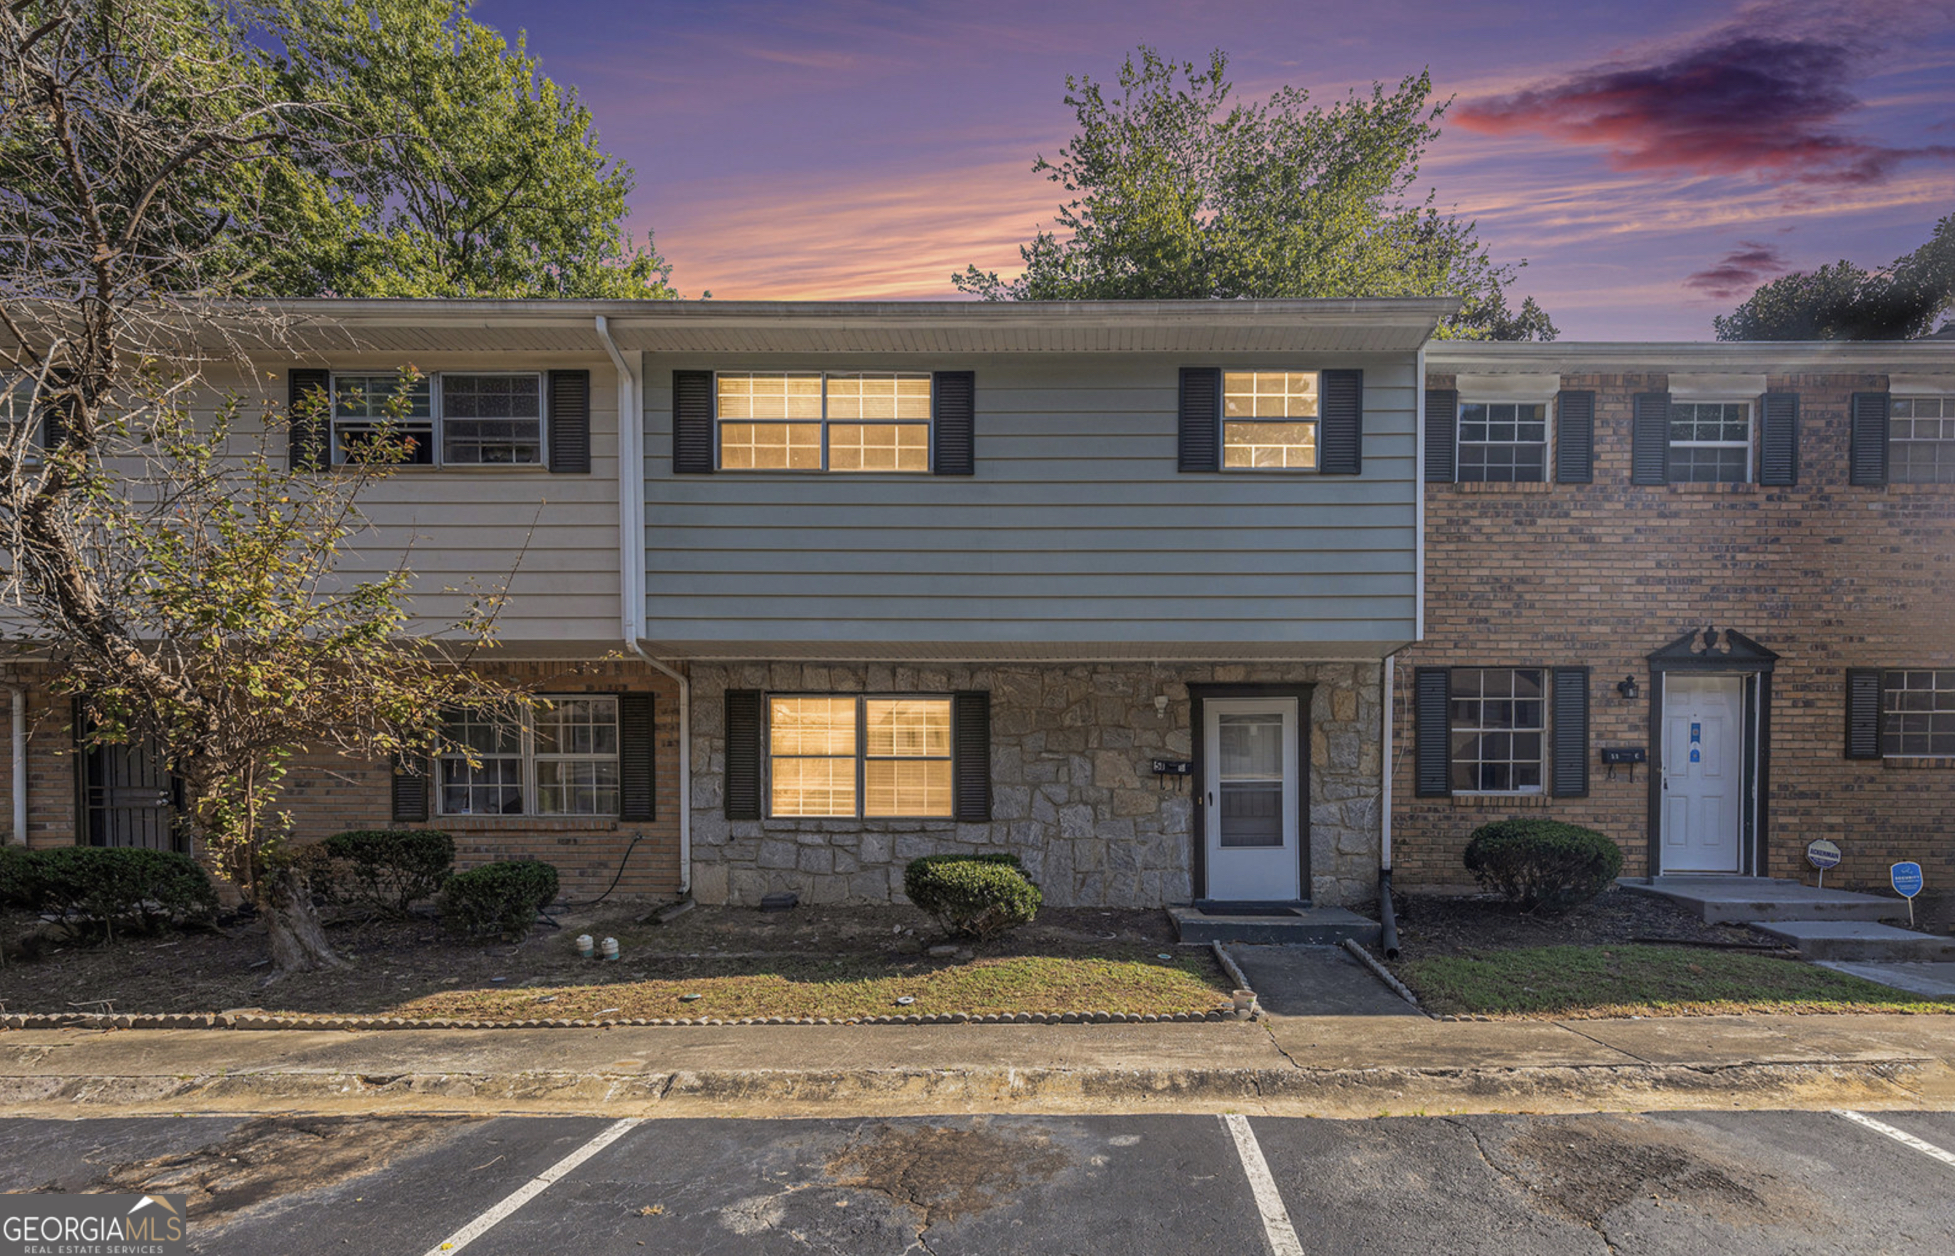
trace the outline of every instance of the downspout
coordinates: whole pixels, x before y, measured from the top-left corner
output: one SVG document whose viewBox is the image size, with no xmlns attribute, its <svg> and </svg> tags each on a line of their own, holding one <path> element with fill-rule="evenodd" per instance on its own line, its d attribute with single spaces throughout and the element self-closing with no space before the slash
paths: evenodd
<svg viewBox="0 0 1955 1256">
<path fill-rule="evenodd" d="M 618 446 L 621 631 L 626 650 L 675 682 L 678 690 L 678 756 L 679 888 L 682 898 L 690 893 L 691 876 L 690 799 L 691 754 L 689 678 L 646 652 L 642 637 L 645 592 L 643 415 L 640 377 L 612 338 L 605 315 L 595 317 L 595 329 L 615 367 L 618 383 Z"/>
<path fill-rule="evenodd" d="M 26 700 L 25 688 L 12 685 L 12 830 L 9 840 L 11 844 L 25 845 L 27 840 L 28 799 Z"/>
<path fill-rule="evenodd" d="M 1382 691 L 1381 728 L 1381 791 L 1380 798 L 1381 832 L 1380 867 L 1378 885 L 1381 932 L 1380 945 L 1387 959 L 1396 959 L 1399 954 L 1399 942 L 1392 896 L 1392 789 L 1394 769 L 1393 756 L 1393 728 L 1395 701 L 1395 654 L 1385 656 L 1381 668 Z"/>
</svg>

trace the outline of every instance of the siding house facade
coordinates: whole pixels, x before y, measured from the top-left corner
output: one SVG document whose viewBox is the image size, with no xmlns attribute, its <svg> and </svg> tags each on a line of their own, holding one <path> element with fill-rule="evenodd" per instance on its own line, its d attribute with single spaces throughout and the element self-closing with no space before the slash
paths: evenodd
<svg viewBox="0 0 1955 1256">
<path fill-rule="evenodd" d="M 1402 751 L 1393 777 L 1393 860 L 1399 887 L 1436 889 L 1470 882 L 1460 855 L 1475 826 L 1508 815 L 1563 819 L 1606 831 L 1625 851 L 1625 874 L 1728 874 L 1812 879 L 1805 846 L 1818 837 L 1838 842 L 1845 858 L 1828 885 L 1884 887 L 1891 861 L 1918 859 L 1932 883 L 1955 865 L 1955 389 L 1955 341 L 1930 339 L 1872 344 L 1436 344 L 1427 351 L 1425 469 L 1427 564 L 1425 637 L 1397 660 L 1394 710 Z"/>
</svg>

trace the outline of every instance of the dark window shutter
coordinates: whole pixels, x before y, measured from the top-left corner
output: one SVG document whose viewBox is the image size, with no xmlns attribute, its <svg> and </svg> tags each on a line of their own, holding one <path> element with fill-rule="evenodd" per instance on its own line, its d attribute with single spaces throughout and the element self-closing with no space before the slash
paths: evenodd
<svg viewBox="0 0 1955 1256">
<path fill-rule="evenodd" d="M 288 457 L 290 470 L 323 470 L 330 462 L 327 445 L 330 422 L 330 372 L 322 369 L 295 369 L 288 371 Z"/>
<path fill-rule="evenodd" d="M 1450 483 L 1456 479 L 1456 456 L 1458 393 L 1454 390 L 1428 389 L 1425 394 L 1425 482 Z"/>
<path fill-rule="evenodd" d="M 729 690 L 724 694 L 726 743 L 723 794 L 725 819 L 733 820 L 756 820 L 761 818 L 762 694 L 757 690 Z"/>
<path fill-rule="evenodd" d="M 1669 393 L 1638 393 L 1633 401 L 1632 483 L 1639 485 L 1657 485 L 1667 482 L 1671 403 Z"/>
<path fill-rule="evenodd" d="M 1450 795 L 1449 668 L 1417 668 L 1414 679 L 1415 758 L 1416 796 L 1437 797 Z"/>
<path fill-rule="evenodd" d="M 589 473 L 591 469 L 590 434 L 590 372 L 586 370 L 553 370 L 548 373 L 549 404 L 549 470 L 556 473 Z M 629 416 L 620 416 L 620 422 L 629 421 Z"/>
<path fill-rule="evenodd" d="M 624 821 L 650 821 L 656 818 L 655 793 L 655 696 L 648 693 L 619 694 L 620 819 Z"/>
<path fill-rule="evenodd" d="M 933 474 L 967 476 L 974 475 L 974 373 L 967 371 L 935 372 L 933 379 Z"/>
<path fill-rule="evenodd" d="M 1846 734 L 1845 757 L 1849 759 L 1881 759 L 1881 671 L 1873 668 L 1849 668 L 1846 672 Z"/>
<path fill-rule="evenodd" d="M 36 407 L 41 419 L 39 438 L 42 450 L 52 451 L 65 442 L 71 429 L 69 416 L 73 403 L 72 397 L 57 401 L 50 395 L 67 386 L 72 376 L 64 367 L 48 371 L 40 390 L 40 396 Z M 17 382 L 16 387 L 24 386 L 25 380 Z"/>
<path fill-rule="evenodd" d="M 1553 669 L 1552 716 L 1552 795 L 1556 797 L 1582 797 L 1588 794 L 1589 732 L 1589 669 L 1585 667 L 1559 667 Z"/>
<path fill-rule="evenodd" d="M 1764 394 L 1761 406 L 1759 469 L 1759 484 L 1767 486 L 1794 486 L 1798 481 L 1799 394 L 1786 392 Z"/>
<path fill-rule="evenodd" d="M 990 729 L 990 694 L 983 691 L 958 691 L 953 696 L 953 719 L 954 818 L 961 822 L 986 822 L 991 819 L 992 801 Z"/>
<path fill-rule="evenodd" d="M 1888 442 L 1891 399 L 1888 393 L 1854 393 L 1851 400 L 1850 483 L 1857 486 L 1886 486 L 1889 474 Z"/>
<path fill-rule="evenodd" d="M 425 756 L 403 754 L 395 757 L 392 765 L 391 792 L 392 820 L 396 822 L 423 822 L 429 819 L 428 791 L 429 781 L 429 762 Z"/>
<path fill-rule="evenodd" d="M 1319 431 L 1319 471 L 1324 474 L 1357 475 L 1361 473 L 1363 396 L 1363 370 L 1338 369 L 1322 371 Z"/>
<path fill-rule="evenodd" d="M 1559 392 L 1556 402 L 1555 434 L 1556 438 L 1555 479 L 1561 483 L 1591 483 L 1593 478 L 1594 409 L 1595 393 L 1585 390 Z"/>
<path fill-rule="evenodd" d="M 1212 472 L 1220 470 L 1221 372 L 1216 368 L 1182 368 L 1180 372 L 1179 427 L 1179 471 L 1184 472 Z"/>
<path fill-rule="evenodd" d="M 713 373 L 708 371 L 675 371 L 672 383 L 672 424 L 673 442 L 672 469 L 674 474 L 709 474 L 715 471 L 714 412 Z"/>
</svg>

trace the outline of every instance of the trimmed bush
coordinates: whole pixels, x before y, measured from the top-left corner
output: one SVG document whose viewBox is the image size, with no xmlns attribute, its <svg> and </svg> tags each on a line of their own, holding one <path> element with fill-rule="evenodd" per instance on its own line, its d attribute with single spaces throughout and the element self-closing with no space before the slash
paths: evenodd
<svg viewBox="0 0 1955 1256">
<path fill-rule="evenodd" d="M 352 830 L 331 835 L 321 843 L 325 856 L 332 861 L 331 874 L 335 894 L 383 915 L 405 916 L 413 903 L 434 898 L 451 875 L 455 854 L 455 844 L 450 834 L 432 830 Z"/>
<path fill-rule="evenodd" d="M 163 923 L 177 924 L 214 917 L 218 907 L 217 895 L 208 875 L 192 858 L 178 853 L 139 848 L 72 846 L 34 851 L 32 869 L 37 908 L 60 914 L 72 932 L 76 924 L 100 925 L 112 940 L 116 922 L 131 922 L 147 933 Z"/>
<path fill-rule="evenodd" d="M 558 890 L 558 872 L 552 864 L 534 860 L 494 862 L 449 876 L 440 893 L 439 904 L 444 926 L 464 937 L 497 937 L 515 942 L 526 935 L 541 909 L 554 899 Z"/>
<path fill-rule="evenodd" d="M 0 845 L 0 908 L 35 908 L 39 901 L 38 878 L 38 854 L 23 846 L 8 843 Z"/>
<path fill-rule="evenodd" d="M 927 856 L 910 861 L 904 872 L 904 892 L 916 906 L 932 915 L 948 932 L 987 941 L 1033 920 L 1043 900 L 1040 890 L 1025 874 L 1016 856 L 1001 854 L 972 856 L 956 855 Z"/>
<path fill-rule="evenodd" d="M 1559 912 L 1593 899 L 1612 884 L 1622 869 L 1622 851 L 1610 838 L 1599 832 L 1564 822 L 1533 819 L 1513 819 L 1486 824 L 1472 832 L 1463 860 L 1481 885 L 1497 892 L 1527 911 Z"/>
</svg>

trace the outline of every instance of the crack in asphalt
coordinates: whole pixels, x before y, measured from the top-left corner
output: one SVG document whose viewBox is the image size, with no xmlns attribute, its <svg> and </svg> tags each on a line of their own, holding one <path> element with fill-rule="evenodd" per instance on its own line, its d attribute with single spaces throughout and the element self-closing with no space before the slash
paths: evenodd
<svg viewBox="0 0 1955 1256">
<path fill-rule="evenodd" d="M 1492 1171 L 1513 1184 L 1528 1196 L 1546 1196 L 1546 1194 L 1515 1172 L 1498 1164 L 1490 1155 L 1478 1131 L 1463 1121 L 1453 1118 L 1439 1118 L 1446 1124 L 1453 1126 L 1468 1136 L 1481 1160 Z M 1576 1218 L 1593 1231 L 1609 1253 L 1617 1253 L 1619 1249 L 1598 1219 Z"/>
</svg>

